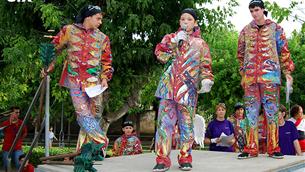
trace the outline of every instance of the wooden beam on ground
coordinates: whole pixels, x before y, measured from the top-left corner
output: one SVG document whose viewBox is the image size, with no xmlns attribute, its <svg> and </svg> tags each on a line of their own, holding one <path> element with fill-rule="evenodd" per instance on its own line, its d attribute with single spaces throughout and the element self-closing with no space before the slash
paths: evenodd
<svg viewBox="0 0 305 172">
<path fill-rule="evenodd" d="M 47 160 L 49 161 L 42 161 L 43 164 L 47 164 L 60 165 L 74 165 L 74 162 L 72 161 L 53 161 Z"/>
<path fill-rule="evenodd" d="M 75 152 L 73 153 L 63 154 L 51 156 L 45 157 L 40 158 L 41 161 L 44 161 L 54 159 L 65 158 L 70 157 L 74 157 L 79 155 L 81 153 L 79 152 Z"/>
</svg>

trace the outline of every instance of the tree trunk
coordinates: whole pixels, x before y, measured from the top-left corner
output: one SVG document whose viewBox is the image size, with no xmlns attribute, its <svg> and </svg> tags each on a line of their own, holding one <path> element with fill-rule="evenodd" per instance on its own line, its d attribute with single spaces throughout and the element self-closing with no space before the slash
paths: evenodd
<svg viewBox="0 0 305 172">
<path fill-rule="evenodd" d="M 134 89 L 132 92 L 131 96 L 129 97 L 127 101 L 118 111 L 114 112 L 109 112 L 102 116 L 101 122 L 100 123 L 101 127 L 106 134 L 109 128 L 110 124 L 116 121 L 125 115 L 131 107 L 132 108 L 138 106 L 138 102 L 140 97 L 139 94 L 139 89 Z M 107 103 L 108 99 L 106 96 L 105 97 L 104 95 L 104 99 Z"/>
<path fill-rule="evenodd" d="M 136 113 L 136 133 L 139 138 L 140 136 L 140 126 L 141 116 L 139 115 L 142 115 L 138 113 L 137 115 Z"/>
<path fill-rule="evenodd" d="M 68 141 L 68 145 L 70 148 L 70 134 L 71 136 L 70 127 L 70 121 L 68 121 L 68 139 L 67 137 Z"/>
</svg>

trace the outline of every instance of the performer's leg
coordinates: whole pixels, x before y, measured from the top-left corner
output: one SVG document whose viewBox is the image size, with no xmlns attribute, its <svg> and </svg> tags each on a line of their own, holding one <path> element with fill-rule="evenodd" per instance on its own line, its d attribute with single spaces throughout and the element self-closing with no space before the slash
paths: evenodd
<svg viewBox="0 0 305 172">
<path fill-rule="evenodd" d="M 178 124 L 180 132 L 180 153 L 178 157 L 179 164 L 186 163 L 192 163 L 192 157 L 191 155 L 192 147 L 194 140 L 194 133 L 193 128 L 194 126 L 193 121 L 195 113 L 195 109 L 194 107 L 182 105 L 178 104 L 178 117 L 177 115 L 178 120 Z"/>
<path fill-rule="evenodd" d="M 259 85 L 257 84 L 251 84 L 253 85 L 246 86 L 245 89 L 245 94 L 244 99 L 245 103 L 246 123 L 246 132 L 247 146 L 245 146 L 244 151 L 245 152 L 250 154 L 250 156 L 257 156 L 259 152 L 258 151 L 258 114 L 259 116 L 261 102 Z"/>
<path fill-rule="evenodd" d="M 168 167 L 170 167 L 171 163 L 169 156 L 170 155 L 172 139 L 172 135 L 174 132 L 175 124 L 177 120 L 177 112 L 176 108 L 177 108 L 176 104 L 174 101 L 170 100 L 161 99 L 158 113 L 157 128 L 155 146 L 156 144 L 156 153 L 157 157 L 156 160 L 157 164 L 163 164 Z"/>
<path fill-rule="evenodd" d="M 270 156 L 271 155 L 275 152 L 280 152 L 279 142 L 278 137 L 279 128 L 278 123 L 278 119 L 279 101 L 280 97 L 279 92 L 279 85 L 277 84 L 261 84 L 262 98 L 262 102 L 264 110 L 267 120 L 268 125 L 267 126 L 267 152 Z"/>
<path fill-rule="evenodd" d="M 103 99 L 103 94 L 101 94 L 93 98 L 90 98 L 90 106 L 91 112 L 96 119 L 99 120 L 101 119 L 102 115 L 102 111 L 103 107 L 102 109 Z"/>
<path fill-rule="evenodd" d="M 80 125 L 80 132 L 77 144 L 77 151 L 80 150 L 81 146 L 86 143 L 90 141 L 94 141 L 95 143 L 104 144 L 102 149 L 106 149 L 106 148 L 108 144 L 108 139 L 105 134 L 102 130 L 98 122 L 95 117 L 92 113 L 90 106 L 90 101 L 88 96 L 80 89 L 70 89 L 70 92 L 77 117 L 78 124 Z"/>
</svg>

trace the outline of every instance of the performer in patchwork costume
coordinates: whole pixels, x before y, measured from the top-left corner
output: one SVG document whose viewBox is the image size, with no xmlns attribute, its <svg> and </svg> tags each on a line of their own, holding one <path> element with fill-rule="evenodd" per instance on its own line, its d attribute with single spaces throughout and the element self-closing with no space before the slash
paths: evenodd
<svg viewBox="0 0 305 172">
<path fill-rule="evenodd" d="M 247 144 L 244 149 L 243 153 L 238 156 L 239 159 L 253 157 L 258 155 L 258 118 L 261 107 L 264 109 L 264 114 L 267 118 L 267 152 L 271 158 L 284 158 L 280 151 L 278 136 L 279 129 L 278 124 L 278 117 L 280 94 L 279 94 L 281 82 L 281 69 L 288 82 L 292 83 L 291 73 L 294 69 L 294 64 L 291 59 L 286 38 L 283 29 L 276 23 L 268 19 L 265 19 L 266 11 L 262 0 L 252 0 L 249 5 L 249 9 L 254 20 L 249 24 L 244 27 L 239 36 L 238 45 L 238 53 L 237 57 L 240 64 L 240 73 L 242 77 L 242 80 L 241 84 L 245 92 L 244 99 L 247 122 L 246 131 Z"/>
<path fill-rule="evenodd" d="M 209 47 L 201 37 L 200 29 L 197 24 L 197 16 L 194 10 L 188 7 L 187 9 L 183 10 L 180 17 L 180 27 L 177 32 L 166 35 L 161 42 L 156 47 L 155 53 L 158 60 L 166 65 L 165 71 L 162 75 L 155 96 L 161 99 L 158 114 L 156 138 L 155 144 L 156 146 L 156 165 L 152 171 L 165 171 L 169 169 L 171 165 L 171 161 L 169 157 L 171 149 L 172 135 L 177 121 L 180 133 L 180 153 L 178 157 L 178 161 L 182 170 L 190 170 L 192 167 L 192 159 L 191 150 L 194 139 L 193 132 L 193 122 L 197 101 L 198 93 L 209 92 L 213 84 L 213 76 L 211 66 L 211 59 Z M 201 82 L 201 90 L 198 89 Z"/>
<path fill-rule="evenodd" d="M 107 35 L 101 32 L 98 28 L 102 23 L 103 14 L 101 9 L 99 6 L 87 5 L 82 8 L 74 24 L 64 26 L 54 39 L 52 42 L 59 53 L 64 47 L 67 51 L 68 55 L 65 61 L 60 81 L 60 85 L 69 88 L 72 99 L 76 112 L 78 124 L 80 125 L 80 131 L 77 144 L 77 151 L 79 151 L 82 145 L 92 141 L 99 144 L 103 144 L 103 149 L 104 151 L 108 144 L 108 139 L 98 123 L 101 116 L 101 98 L 102 94 L 90 98 L 86 92 L 86 88 L 97 86 L 108 87 L 108 82 L 112 77 L 113 70 L 112 65 L 112 58 L 110 46 L 110 41 Z M 52 71 L 54 67 L 55 62 L 54 60 L 46 72 L 42 71 L 42 75 L 46 75 L 46 73 Z"/>
</svg>

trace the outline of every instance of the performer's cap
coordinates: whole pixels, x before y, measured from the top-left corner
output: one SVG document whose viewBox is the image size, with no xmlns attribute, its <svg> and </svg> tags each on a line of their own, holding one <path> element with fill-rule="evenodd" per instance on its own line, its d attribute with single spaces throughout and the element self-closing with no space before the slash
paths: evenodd
<svg viewBox="0 0 305 172">
<path fill-rule="evenodd" d="M 133 127 L 133 122 L 131 121 L 125 121 L 124 123 L 123 121 L 122 128 L 123 128 L 127 126 L 129 126 Z"/>
<path fill-rule="evenodd" d="M 105 14 L 102 11 L 101 7 L 92 5 L 87 5 L 83 7 L 79 12 L 79 13 L 76 18 L 76 23 L 83 23 L 85 18 L 88 17 L 92 16 L 99 13 Z"/>
<path fill-rule="evenodd" d="M 257 7 L 261 7 L 259 8 L 265 9 L 265 6 L 263 1 L 261 0 L 251 0 L 249 4 L 249 9 L 252 8 Z M 264 10 L 264 15 L 267 16 L 268 15 L 268 11 Z"/>
<path fill-rule="evenodd" d="M 198 15 L 197 17 L 195 10 L 191 8 L 188 8 L 184 9 L 181 13 L 181 15 L 185 13 L 187 13 L 193 16 L 193 17 L 196 21 L 198 19 Z"/>
</svg>

